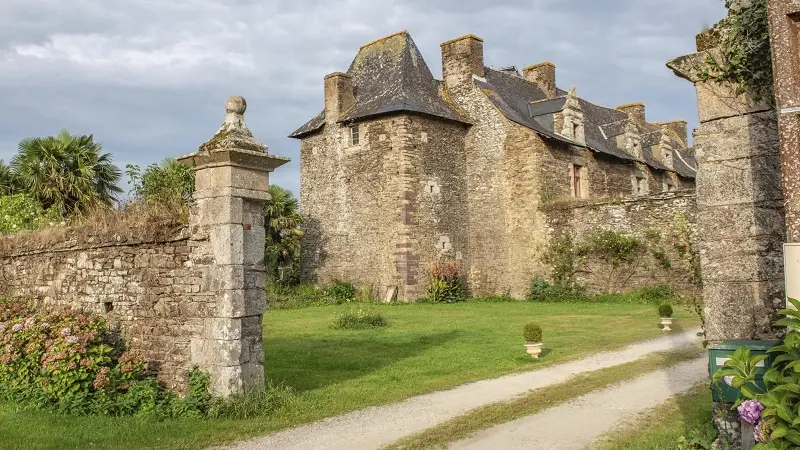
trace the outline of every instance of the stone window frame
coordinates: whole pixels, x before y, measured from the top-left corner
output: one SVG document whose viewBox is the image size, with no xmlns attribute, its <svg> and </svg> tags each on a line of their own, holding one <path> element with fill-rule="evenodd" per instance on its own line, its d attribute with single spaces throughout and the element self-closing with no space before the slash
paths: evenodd
<svg viewBox="0 0 800 450">
<path fill-rule="evenodd" d="M 580 199 L 588 198 L 588 168 L 584 165 L 572 162 L 570 165 L 570 184 L 571 194 L 573 198 Z"/>
<path fill-rule="evenodd" d="M 360 146 L 361 137 L 360 126 L 357 124 L 349 127 L 348 139 L 350 146 Z"/>
<path fill-rule="evenodd" d="M 649 183 L 648 178 L 646 173 L 642 172 L 636 172 L 631 175 L 632 186 L 633 190 L 633 196 L 643 196 L 649 194 Z"/>
<path fill-rule="evenodd" d="M 668 193 L 671 192 L 675 192 L 677 191 L 677 187 L 674 180 L 672 178 L 669 174 L 665 174 L 662 183 L 662 192 Z"/>
</svg>

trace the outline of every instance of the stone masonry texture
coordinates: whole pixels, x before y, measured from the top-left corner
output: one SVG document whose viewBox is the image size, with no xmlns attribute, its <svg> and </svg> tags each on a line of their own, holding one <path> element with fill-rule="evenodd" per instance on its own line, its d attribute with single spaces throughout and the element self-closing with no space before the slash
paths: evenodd
<svg viewBox="0 0 800 450">
<path fill-rule="evenodd" d="M 337 279 L 372 287 L 382 298 L 396 289 L 398 301 L 413 301 L 425 295 L 431 266 L 440 263 L 456 263 L 462 268 L 471 296 L 505 294 L 524 298 L 534 275 L 550 275 L 541 257 L 555 233 L 546 208 L 550 204 L 640 197 L 638 212 L 631 214 L 626 230 L 642 235 L 651 221 L 644 220 L 652 207 L 652 216 L 673 224 L 660 201 L 649 204 L 646 195 L 677 191 L 690 192 L 694 187 L 694 170 L 691 162 L 674 171 L 671 156 L 694 161 L 679 127 L 646 123 L 644 104 L 631 113 L 597 106 L 556 88 L 555 67 L 550 62 L 527 67 L 525 75 L 483 67 L 483 40 L 470 34 L 441 44 L 443 81 L 434 80 L 408 33 L 397 33 L 362 47 L 347 74 L 333 73 L 325 79 L 325 110 L 291 135 L 300 140 L 301 175 L 300 202 L 305 220 L 301 257 L 302 279 L 325 284 Z M 694 197 L 686 196 L 671 204 L 693 219 Z M 530 116 L 527 103 L 539 103 L 537 116 Z M 591 223 L 595 210 L 578 207 Z M 576 167 L 580 169 L 578 193 L 574 191 Z"/>
<path fill-rule="evenodd" d="M 776 106 L 779 113 L 779 123 L 781 148 L 782 184 L 785 198 L 787 237 L 787 242 L 800 242 L 800 167 L 800 57 L 800 2 L 784 0 L 768 0 L 767 4 L 770 28 Z"/>
<path fill-rule="evenodd" d="M 43 240 L 34 233 L 6 236 L 0 244 L 0 296 L 35 300 L 44 306 L 62 307 L 99 313 L 121 331 L 131 349 L 141 354 L 164 386 L 185 393 L 187 372 L 195 365 L 211 375 L 211 394 L 222 397 L 264 388 L 264 355 L 262 345 L 262 316 L 266 307 L 264 255 L 264 202 L 268 200 L 268 174 L 288 160 L 267 154 L 266 146 L 257 141 L 244 123 L 245 101 L 240 97 L 230 97 L 226 103 L 226 119 L 216 134 L 196 152 L 179 158 L 180 162 L 195 168 L 196 183 L 187 224 L 153 238 L 147 230 L 158 225 L 89 234 L 78 229 L 66 230 L 64 240 L 52 246 L 37 244 Z M 53 229 L 39 232 L 44 237 Z"/>
<path fill-rule="evenodd" d="M 783 287 L 782 244 L 785 238 L 784 207 L 780 181 L 781 168 L 776 114 L 769 105 L 754 101 L 745 94 L 737 95 L 734 86 L 703 81 L 698 77 L 696 68 L 710 55 L 719 55 L 711 35 L 707 33 L 698 39 L 698 53 L 678 58 L 667 64 L 677 75 L 694 83 L 697 91 L 701 126 L 694 130 L 697 165 L 697 224 L 700 244 L 704 300 L 706 304 L 707 339 L 713 343 L 731 339 L 761 339 L 773 337 L 771 326 L 776 308 L 782 307 L 784 300 Z"/>
<path fill-rule="evenodd" d="M 157 372 L 159 381 L 168 388 L 183 391 L 186 383 L 185 374 L 190 368 L 190 339 L 202 327 L 201 318 L 209 316 L 214 307 L 214 298 L 201 293 L 204 283 L 202 270 L 195 265 L 204 259 L 200 254 L 207 241 L 191 238 L 187 228 L 182 228 L 172 239 L 155 241 L 117 240 L 118 236 L 93 236 L 92 243 L 70 239 L 53 247 L 41 248 L 30 246 L 14 236 L 5 239 L 16 239 L 15 250 L 0 254 L 0 296 L 37 300 L 44 307 L 67 307 L 100 314 L 112 325 L 121 329 L 131 349 L 141 354 L 150 364 L 150 370 Z"/>
</svg>

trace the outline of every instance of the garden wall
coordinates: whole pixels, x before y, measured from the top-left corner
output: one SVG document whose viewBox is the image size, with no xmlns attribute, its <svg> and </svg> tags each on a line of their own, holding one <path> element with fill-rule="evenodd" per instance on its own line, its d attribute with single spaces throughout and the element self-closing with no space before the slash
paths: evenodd
<svg viewBox="0 0 800 450">
<path fill-rule="evenodd" d="M 548 205 L 542 207 L 551 241 L 565 235 L 571 236 L 575 242 L 582 242 L 599 231 L 608 230 L 634 236 L 647 247 L 631 264 L 624 264 L 615 270 L 608 262 L 590 258 L 582 265 L 578 266 L 577 282 L 586 285 L 590 292 L 600 292 L 610 290 L 620 290 L 657 284 L 666 284 L 684 292 L 692 288 L 692 268 L 688 257 L 682 257 L 676 246 L 695 246 L 696 200 L 693 190 L 631 198 L 597 201 L 575 201 Z M 666 260 L 653 257 L 654 252 L 662 253 Z"/>
<path fill-rule="evenodd" d="M 145 233 L 134 230 L 129 237 L 117 233 L 85 234 L 71 230 L 52 230 L 14 235 L 0 239 L 0 296 L 34 300 L 46 308 L 62 307 L 100 314 L 122 331 L 131 349 L 141 354 L 164 385 L 172 389 L 181 390 L 185 383 L 185 373 L 191 360 L 190 339 L 202 330 L 202 318 L 212 315 L 213 299 L 203 294 L 204 262 L 207 266 L 208 238 L 191 238 L 187 227 L 174 227 L 171 231 L 155 236 L 136 236 Z M 53 242 L 51 234 L 63 233 L 58 242 Z"/>
<path fill-rule="evenodd" d="M 161 218 L 152 208 L 129 209 L 86 219 L 80 228 L 55 228 L 38 232 L 26 232 L 0 239 L 0 296 L 33 299 L 44 305 L 91 311 L 105 316 L 113 324 L 118 325 L 133 350 L 141 352 L 166 387 L 183 392 L 186 387 L 185 373 L 194 365 L 211 375 L 210 393 L 219 397 L 265 388 L 262 318 L 266 307 L 264 253 L 264 204 L 269 198 L 269 173 L 289 160 L 271 155 L 244 124 L 245 100 L 235 95 L 226 101 L 226 117 L 218 132 L 196 152 L 177 158 L 179 162 L 195 169 L 195 186 L 187 221 L 178 221 L 178 215 L 168 214 Z"/>
</svg>

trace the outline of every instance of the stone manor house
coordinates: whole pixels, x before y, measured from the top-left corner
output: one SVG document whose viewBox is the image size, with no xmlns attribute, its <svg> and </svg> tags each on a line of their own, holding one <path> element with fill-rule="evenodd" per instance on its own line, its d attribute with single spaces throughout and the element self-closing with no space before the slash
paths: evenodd
<svg viewBox="0 0 800 450">
<path fill-rule="evenodd" d="M 409 33 L 403 31 L 362 46 L 347 72 L 327 75 L 324 81 L 324 110 L 289 136 L 301 140 L 301 204 L 306 221 L 302 255 L 303 279 L 320 282 L 340 279 L 374 287 L 383 299 L 395 295 L 400 301 L 423 297 L 432 263 L 458 262 L 474 295 L 510 293 L 522 297 L 533 275 L 548 273 L 540 258 L 553 233 L 542 207 L 548 204 L 627 198 L 694 189 L 696 168 L 692 150 L 688 148 L 686 121 L 647 123 L 644 104 L 636 103 L 610 108 L 599 106 L 557 87 L 555 66 L 550 61 L 532 65 L 519 72 L 515 67 L 497 69 L 484 66 L 482 39 L 471 34 L 441 44 L 443 80 L 435 80 Z"/>
</svg>

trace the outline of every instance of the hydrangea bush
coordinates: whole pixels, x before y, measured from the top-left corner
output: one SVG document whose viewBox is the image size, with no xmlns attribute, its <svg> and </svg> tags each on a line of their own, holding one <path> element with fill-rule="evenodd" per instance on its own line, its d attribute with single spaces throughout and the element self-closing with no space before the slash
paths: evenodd
<svg viewBox="0 0 800 450">
<path fill-rule="evenodd" d="M 39 311 L 26 302 L 0 299 L 0 396 L 27 406 L 78 414 L 136 415 L 158 418 L 185 416 L 203 416 L 209 411 L 208 376 L 194 369 L 189 375 L 189 394 L 183 399 L 160 387 L 154 378 L 147 375 L 144 361 L 135 354 L 125 350 L 101 317 L 89 314 L 61 311 Z"/>
</svg>

